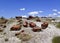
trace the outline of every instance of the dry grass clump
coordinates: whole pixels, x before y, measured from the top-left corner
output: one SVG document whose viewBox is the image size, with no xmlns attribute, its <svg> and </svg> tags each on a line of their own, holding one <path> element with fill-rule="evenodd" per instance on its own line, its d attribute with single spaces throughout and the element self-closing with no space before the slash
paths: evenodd
<svg viewBox="0 0 60 43">
<path fill-rule="evenodd" d="M 27 34 L 21 34 L 17 36 L 18 38 L 24 41 L 26 41 L 30 39 L 31 39 L 31 35 Z"/>
<path fill-rule="evenodd" d="M 57 23 L 56 27 L 59 28 L 60 28 L 60 22 L 58 23 Z"/>
<path fill-rule="evenodd" d="M 31 39 L 33 37 L 29 34 L 24 32 L 24 31 L 23 29 L 20 33 L 16 34 L 17 38 L 21 39 L 23 41 L 27 41 Z"/>
<path fill-rule="evenodd" d="M 54 37 L 52 40 L 52 43 L 60 43 L 60 36 L 56 36 L 58 37 Z"/>
</svg>

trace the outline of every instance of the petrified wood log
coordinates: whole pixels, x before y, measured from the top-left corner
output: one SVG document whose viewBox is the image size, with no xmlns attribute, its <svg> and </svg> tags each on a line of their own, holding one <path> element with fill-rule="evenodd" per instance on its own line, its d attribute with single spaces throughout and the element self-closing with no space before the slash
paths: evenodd
<svg viewBox="0 0 60 43">
<path fill-rule="evenodd" d="M 37 26 L 35 27 L 33 27 L 32 31 L 36 32 L 40 32 L 41 30 L 41 28 Z"/>
<path fill-rule="evenodd" d="M 33 16 L 29 16 L 29 18 L 35 18 Z"/>
<path fill-rule="evenodd" d="M 21 16 L 16 16 L 15 18 L 18 20 L 23 17 Z"/>
<path fill-rule="evenodd" d="M 11 30 L 16 30 L 14 31 L 19 30 L 21 29 L 21 25 L 15 25 L 11 27 Z"/>
<path fill-rule="evenodd" d="M 15 36 L 19 35 L 19 34 L 24 32 L 24 30 L 21 30 L 21 32 L 15 34 Z"/>
<path fill-rule="evenodd" d="M 30 27 L 35 27 L 37 25 L 35 23 L 31 22 L 29 24 Z"/>
<path fill-rule="evenodd" d="M 44 29 L 46 29 L 48 27 L 48 23 L 47 22 L 43 22 L 45 23 L 41 24 L 41 28 Z"/>
<path fill-rule="evenodd" d="M 24 27 L 28 27 L 28 22 L 26 20 L 23 24 Z"/>
</svg>

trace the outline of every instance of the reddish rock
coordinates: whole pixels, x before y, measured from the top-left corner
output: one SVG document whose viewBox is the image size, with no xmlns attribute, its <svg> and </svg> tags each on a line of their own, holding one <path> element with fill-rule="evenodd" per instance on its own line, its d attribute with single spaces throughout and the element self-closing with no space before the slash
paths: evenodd
<svg viewBox="0 0 60 43">
<path fill-rule="evenodd" d="M 23 17 L 21 16 L 16 16 L 15 18 L 18 20 Z"/>
<path fill-rule="evenodd" d="M 24 27 L 28 27 L 28 22 L 26 20 L 23 24 Z"/>
<path fill-rule="evenodd" d="M 29 16 L 29 18 L 35 18 L 33 16 Z"/>
<path fill-rule="evenodd" d="M 21 29 L 21 25 L 15 25 L 11 27 L 11 30 L 20 30 Z"/>
<path fill-rule="evenodd" d="M 37 26 L 38 27 L 33 27 L 32 31 L 37 32 L 41 31 L 41 28 Z"/>
<path fill-rule="evenodd" d="M 43 22 L 45 23 L 41 24 L 42 29 L 46 29 L 48 27 L 48 23 L 47 22 Z"/>
<path fill-rule="evenodd" d="M 24 32 L 24 30 L 21 30 L 21 32 Z"/>
<path fill-rule="evenodd" d="M 15 36 L 19 35 L 19 34 L 24 32 L 24 30 L 21 30 L 21 32 L 15 34 Z"/>
<path fill-rule="evenodd" d="M 37 25 L 35 23 L 31 22 L 29 24 L 30 27 L 35 27 Z"/>
</svg>

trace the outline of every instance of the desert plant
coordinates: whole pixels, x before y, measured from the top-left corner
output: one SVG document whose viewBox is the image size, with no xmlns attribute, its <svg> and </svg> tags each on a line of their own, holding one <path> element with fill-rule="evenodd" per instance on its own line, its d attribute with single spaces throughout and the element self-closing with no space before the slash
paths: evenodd
<svg viewBox="0 0 60 43">
<path fill-rule="evenodd" d="M 27 40 L 31 39 L 31 35 L 27 34 L 20 34 L 16 36 L 23 41 L 29 41 Z"/>
<path fill-rule="evenodd" d="M 56 36 L 58 37 L 54 37 L 52 40 L 52 43 L 60 43 L 60 36 Z"/>
<path fill-rule="evenodd" d="M 59 28 L 60 28 L 60 22 L 58 23 L 57 23 L 56 27 Z"/>
</svg>

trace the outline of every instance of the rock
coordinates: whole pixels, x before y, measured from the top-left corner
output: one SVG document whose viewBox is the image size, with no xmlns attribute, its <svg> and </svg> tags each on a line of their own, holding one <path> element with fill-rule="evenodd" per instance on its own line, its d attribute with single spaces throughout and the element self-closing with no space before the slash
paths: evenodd
<svg viewBox="0 0 60 43">
<path fill-rule="evenodd" d="M 23 24 L 24 27 L 28 27 L 28 22 L 26 20 Z"/>
<path fill-rule="evenodd" d="M 24 30 L 21 30 L 21 32 L 15 34 L 15 36 L 19 35 L 19 34 L 24 32 Z"/>
<path fill-rule="evenodd" d="M 29 24 L 30 27 L 35 27 L 37 25 L 35 23 L 31 22 Z"/>
<path fill-rule="evenodd" d="M 16 16 L 15 18 L 18 20 L 23 17 L 21 16 Z"/>
<path fill-rule="evenodd" d="M 35 18 L 33 16 L 29 16 L 29 18 Z"/>
<path fill-rule="evenodd" d="M 45 23 L 41 24 L 41 28 L 44 29 L 46 29 L 48 27 L 48 23 L 47 22 L 43 22 Z"/>
<path fill-rule="evenodd" d="M 19 30 L 21 29 L 21 25 L 15 25 L 11 27 L 11 30 L 16 30 L 14 31 Z"/>
<path fill-rule="evenodd" d="M 37 26 L 35 27 L 33 27 L 32 31 L 35 32 L 40 32 L 41 30 L 41 28 Z"/>
</svg>

